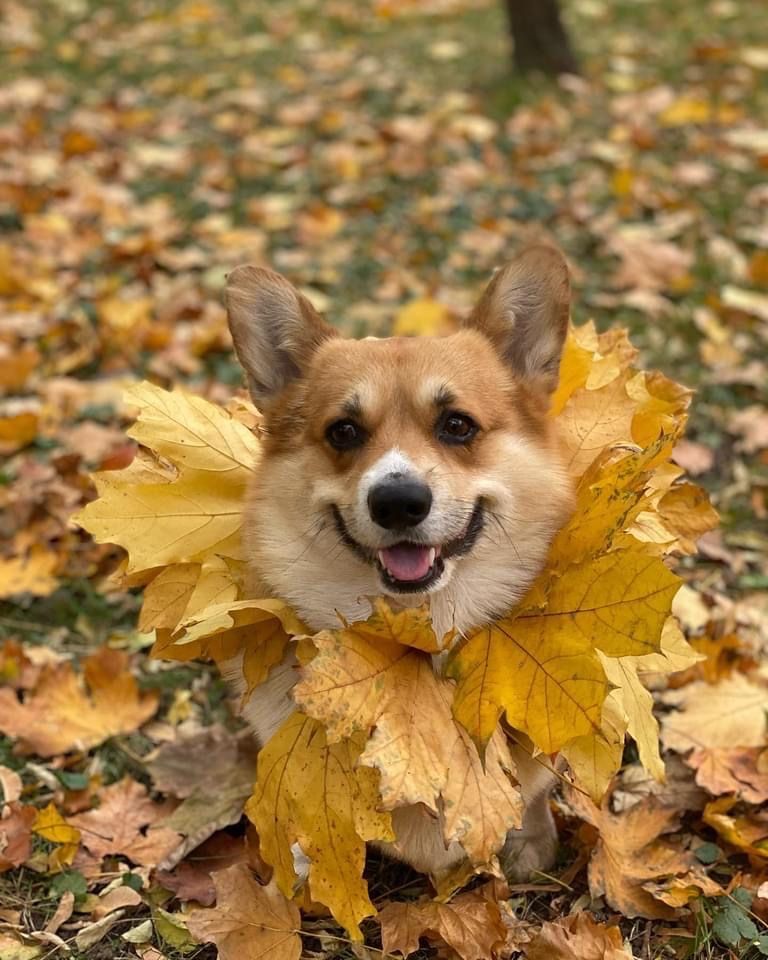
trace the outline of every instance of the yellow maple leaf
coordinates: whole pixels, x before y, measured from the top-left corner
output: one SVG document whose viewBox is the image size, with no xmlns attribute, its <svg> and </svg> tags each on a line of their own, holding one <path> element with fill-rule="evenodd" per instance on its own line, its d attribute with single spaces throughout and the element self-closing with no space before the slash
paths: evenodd
<svg viewBox="0 0 768 960">
<path fill-rule="evenodd" d="M 188 645 L 193 647 L 195 656 L 203 655 L 219 661 L 230 659 L 242 651 L 242 670 L 246 685 L 244 696 L 248 696 L 256 686 L 266 680 L 270 670 L 282 660 L 290 637 L 307 632 L 305 627 L 286 604 L 279 600 L 264 599 L 235 601 L 216 604 L 196 612 L 181 623 L 178 633 L 172 639 L 174 650 L 179 653 Z M 153 655 L 167 655 L 168 645 L 153 651 Z"/>
<path fill-rule="evenodd" d="M 322 725 L 296 712 L 287 719 L 259 754 L 256 783 L 253 795 L 246 805 L 246 813 L 259 832 L 261 855 L 272 865 L 277 885 L 285 896 L 291 897 L 298 878 L 294 869 L 292 846 L 297 842 L 310 861 L 309 882 L 312 897 L 327 906 L 355 940 L 362 940 L 358 926 L 361 920 L 375 913 L 362 876 L 365 859 L 365 840 L 394 840 L 388 814 L 378 812 L 379 799 L 376 772 L 365 767 L 355 768 L 361 747 L 356 739 L 328 744 Z"/>
<path fill-rule="evenodd" d="M 391 640 L 393 623 L 402 624 L 401 616 L 389 614 L 380 604 L 376 622 L 354 623 L 339 631 L 324 631 L 311 639 L 319 653 L 302 669 L 303 678 L 294 691 L 294 698 L 306 713 L 324 724 L 331 742 L 357 735 L 364 746 L 359 762 L 379 770 L 382 807 L 387 810 L 418 803 L 442 814 L 445 842 L 459 841 L 473 862 L 487 862 L 499 848 L 509 828 L 520 826 L 522 801 L 515 784 L 509 779 L 515 768 L 507 746 L 500 733 L 490 742 L 483 764 L 475 746 L 451 714 L 452 684 L 436 676 L 429 656 Z"/>
<path fill-rule="evenodd" d="M 601 722 L 598 730 L 573 739 L 562 748 L 561 755 L 566 759 L 578 785 L 587 791 L 593 800 L 600 801 L 621 764 L 627 723 L 624 717 L 620 698 L 616 691 L 611 691 L 603 704 Z"/>
<path fill-rule="evenodd" d="M 609 682 L 616 688 L 611 695 L 616 698 L 624 718 L 627 730 L 637 744 L 640 762 L 657 781 L 664 781 L 664 766 L 659 749 L 659 726 L 653 714 L 653 698 L 640 679 L 640 673 L 669 673 L 686 668 L 704 658 L 688 645 L 674 617 L 669 617 L 664 624 L 661 637 L 661 648 L 658 653 L 641 656 L 610 657 L 600 656 Z"/>
<path fill-rule="evenodd" d="M 504 710 L 510 724 L 528 734 L 537 747 L 546 752 L 556 751 L 572 738 L 599 731 L 602 704 L 607 692 L 607 683 L 596 650 L 615 656 L 650 653 L 659 648 L 662 628 L 680 581 L 656 557 L 648 557 L 639 544 L 571 564 L 558 576 L 544 575 L 532 589 L 521 611 L 476 632 L 452 652 L 447 672 L 458 681 L 453 712 L 477 743 L 486 743 Z"/>
<path fill-rule="evenodd" d="M 178 474 L 172 479 L 136 483 L 122 471 L 111 471 L 93 476 L 100 497 L 73 518 L 88 530 L 97 541 L 118 543 L 129 552 L 128 573 L 179 563 L 202 561 L 212 554 L 241 559 L 240 533 L 243 499 L 261 447 L 247 427 L 220 408 L 183 391 L 171 393 L 144 382 L 127 390 L 127 399 L 140 408 L 140 416 L 128 433 L 174 466 Z"/>
<path fill-rule="evenodd" d="M 627 393 L 628 374 L 623 373 L 599 389 L 589 390 L 585 387 L 574 392 L 558 416 L 559 435 L 563 445 L 565 464 L 572 476 L 579 477 L 605 448 L 618 442 L 632 442 L 632 423 L 636 408 L 636 401 Z"/>
<path fill-rule="evenodd" d="M 574 737 L 598 729 L 603 701 L 607 692 L 607 684 L 601 664 L 589 640 L 577 631 L 555 638 L 549 637 L 546 622 L 529 619 L 519 632 L 514 621 L 502 620 L 473 634 L 453 652 L 447 666 L 448 674 L 458 681 L 452 711 L 479 747 L 484 748 L 496 729 L 501 715 L 504 711 L 510 724 L 528 735 L 541 751 L 554 752 Z"/>
<path fill-rule="evenodd" d="M 610 446 L 595 460 L 581 478 L 576 490 L 576 504 L 571 518 L 554 539 L 547 566 L 549 570 L 565 568 L 569 563 L 609 552 L 623 532 L 630 528 L 639 513 L 646 507 L 652 507 L 650 487 L 658 469 L 672 453 L 674 443 L 672 439 L 663 435 L 642 451 L 625 446 Z"/>
<path fill-rule="evenodd" d="M 182 618 L 199 579 L 202 568 L 201 563 L 188 563 L 184 564 L 173 564 L 161 570 L 145 589 L 139 621 L 139 629 L 143 632 L 149 632 L 156 629 L 175 629 Z"/>
</svg>

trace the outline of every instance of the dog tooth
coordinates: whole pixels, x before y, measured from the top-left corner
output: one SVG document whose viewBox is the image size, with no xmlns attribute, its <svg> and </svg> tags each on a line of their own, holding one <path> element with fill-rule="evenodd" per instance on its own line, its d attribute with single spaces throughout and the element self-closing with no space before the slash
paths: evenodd
<svg viewBox="0 0 768 960">
<path fill-rule="evenodd" d="M 434 563 L 436 555 L 436 548 L 430 548 L 428 556 L 430 568 Z"/>
</svg>

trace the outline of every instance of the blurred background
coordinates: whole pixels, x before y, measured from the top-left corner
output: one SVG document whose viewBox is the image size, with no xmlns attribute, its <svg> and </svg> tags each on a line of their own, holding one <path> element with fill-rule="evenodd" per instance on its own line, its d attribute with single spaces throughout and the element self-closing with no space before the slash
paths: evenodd
<svg viewBox="0 0 768 960">
<path fill-rule="evenodd" d="M 113 548 L 94 546 L 68 518 L 93 492 L 88 472 L 125 466 L 133 455 L 121 393 L 124 383 L 145 377 L 165 386 L 182 384 L 223 403 L 240 387 L 220 297 L 226 272 L 244 260 L 268 264 L 289 276 L 335 324 L 353 335 L 441 331 L 470 306 L 492 270 L 530 240 L 546 238 L 561 246 L 571 262 L 575 287 L 574 320 L 629 327 L 645 367 L 656 367 L 697 390 L 688 439 L 679 447 L 679 462 L 710 491 L 723 519 L 722 529 L 703 538 L 701 557 L 683 570 L 692 587 L 689 615 L 702 626 L 716 607 L 753 626 L 766 623 L 768 480 L 768 125 L 768 33 L 765 6 L 752 0 L 567 0 L 492 0 L 177 0 L 37 0 L 5 0 L 0 71 L 0 567 L 0 678 L 19 677 L 32 644 L 77 657 L 104 641 L 133 652 L 147 649 L 134 630 L 138 596 L 105 578 L 117 560 Z M 167 722 L 217 715 L 224 694 L 208 668 L 139 660 L 142 685 L 160 690 Z M 131 767 L 130 753 L 107 747 L 98 760 L 108 782 Z M 0 762 L 17 764 L 10 739 L 0 737 Z"/>
</svg>

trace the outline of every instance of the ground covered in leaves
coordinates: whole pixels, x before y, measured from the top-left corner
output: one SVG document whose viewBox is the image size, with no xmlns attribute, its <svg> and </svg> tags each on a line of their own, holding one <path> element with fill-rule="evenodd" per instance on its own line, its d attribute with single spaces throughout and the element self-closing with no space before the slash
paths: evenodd
<svg viewBox="0 0 768 960">
<path fill-rule="evenodd" d="M 723 521 L 676 570 L 687 582 L 675 606 L 687 637 L 706 658 L 656 693 L 660 717 L 676 706 L 676 723 L 662 725 L 667 784 L 650 783 L 629 746 L 610 807 L 583 823 L 560 803 L 561 855 L 556 874 L 510 892 L 508 955 L 548 958 L 744 957 L 766 955 L 768 766 L 764 749 L 768 483 L 768 223 L 767 45 L 758 5 L 721 0 L 660 5 L 580 0 L 568 8 L 585 75 L 553 85 L 511 79 L 500 9 L 485 2 L 365 3 L 271 3 L 251 8 L 211 0 L 102 4 L 84 0 L 31 6 L 11 1 L 3 35 L 7 68 L 0 94 L 0 449 L 1 454 L 0 659 L 0 958 L 214 956 L 209 922 L 189 912 L 246 885 L 245 863 L 263 870 L 254 836 L 239 818 L 251 786 L 253 759 L 214 669 L 148 659 L 152 637 L 137 630 L 138 591 L 109 577 L 121 559 L 115 549 L 94 545 L 68 518 L 93 495 L 89 472 L 124 467 L 134 455 L 122 389 L 142 377 L 165 386 L 181 383 L 225 403 L 239 388 L 220 297 L 225 272 L 244 259 L 263 261 L 290 275 L 335 322 L 352 333 L 431 330 L 469 306 L 489 271 L 523 242 L 545 236 L 558 242 L 570 257 L 577 295 L 574 318 L 629 327 L 643 362 L 697 389 L 689 431 L 675 458 L 709 491 Z M 396 865 L 372 860 L 368 869 L 371 898 L 378 907 L 424 894 L 425 882 Z M 647 921 L 636 898 L 621 911 L 596 893 L 595 862 L 631 880 L 635 898 L 664 893 L 667 917 Z M 343 931 L 320 912 L 304 924 L 305 956 L 352 956 Z M 456 922 L 435 909 L 423 955 L 489 949 L 472 930 L 456 946 Z M 710 885 L 681 890 L 670 881 L 681 862 L 701 864 Z M 248 958 L 248 945 L 218 933 L 222 958 Z M 372 925 L 370 956 L 382 956 Z M 565 929 L 544 925 L 573 913 Z"/>
</svg>

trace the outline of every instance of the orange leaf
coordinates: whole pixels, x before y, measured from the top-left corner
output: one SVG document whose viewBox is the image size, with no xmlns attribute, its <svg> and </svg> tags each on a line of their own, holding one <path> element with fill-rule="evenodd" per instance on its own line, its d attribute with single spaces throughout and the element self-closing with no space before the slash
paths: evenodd
<svg viewBox="0 0 768 960">
<path fill-rule="evenodd" d="M 83 681 L 67 663 L 44 669 L 36 688 L 20 702 L 13 690 L 0 688 L 0 731 L 17 738 L 24 750 L 47 758 L 73 749 L 87 750 L 118 734 L 133 732 L 155 713 L 160 695 L 154 692 L 140 694 L 135 678 L 128 672 L 128 656 L 121 652 L 103 648 L 85 660 L 84 679 L 91 693 L 86 693 Z"/>
</svg>

